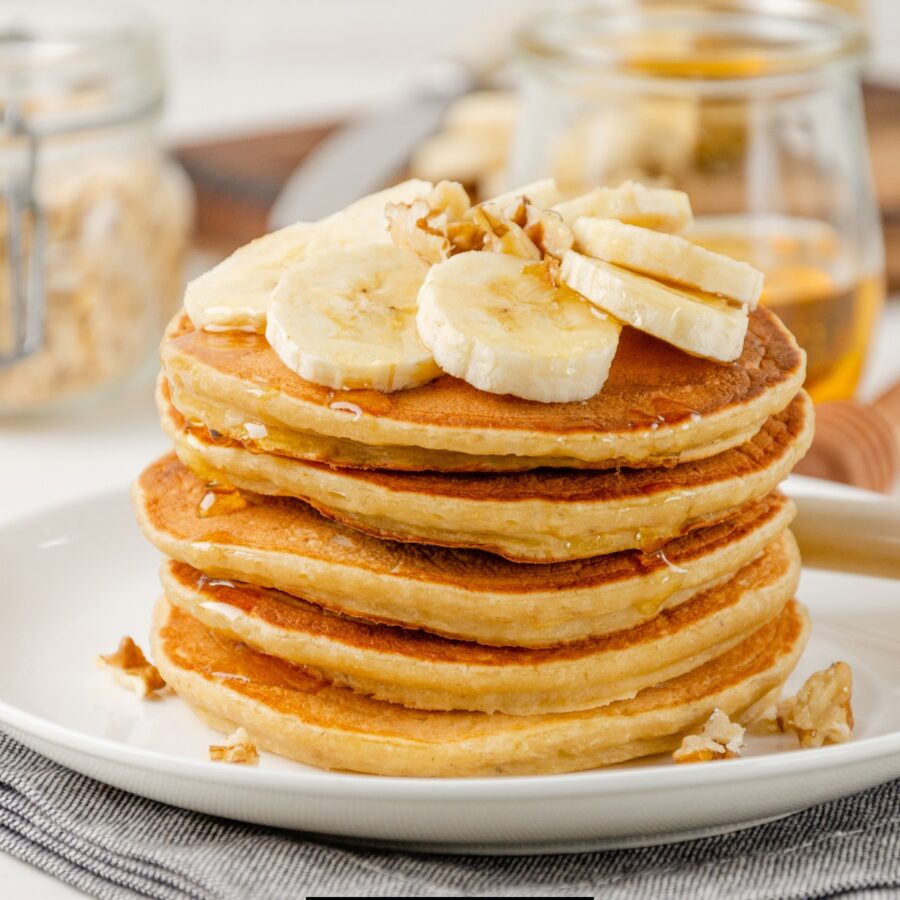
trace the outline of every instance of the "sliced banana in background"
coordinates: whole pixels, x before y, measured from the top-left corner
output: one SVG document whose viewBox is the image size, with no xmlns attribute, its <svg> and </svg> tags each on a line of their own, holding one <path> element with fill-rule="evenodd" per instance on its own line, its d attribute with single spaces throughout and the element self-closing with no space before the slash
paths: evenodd
<svg viewBox="0 0 900 900">
<path fill-rule="evenodd" d="M 410 170 L 423 178 L 434 180 L 455 180 L 469 185 L 476 183 L 484 172 L 505 165 L 507 146 L 504 140 L 496 140 L 491 132 L 484 134 L 471 129 L 456 131 L 442 131 L 427 138 L 414 149 L 410 162 Z"/>
<path fill-rule="evenodd" d="M 343 210 L 315 223 L 297 223 L 263 236 L 240 248 L 226 259 L 188 284 L 183 304 L 195 327 L 211 331 L 240 331 L 265 332 L 269 298 L 282 273 L 287 267 L 324 247 L 339 246 L 363 241 L 390 242 L 384 211 L 387 203 L 410 203 L 428 194 L 433 186 L 429 181 L 411 180 L 362 199 Z"/>
<path fill-rule="evenodd" d="M 665 232 L 680 233 L 688 229 L 694 221 L 689 198 L 686 193 L 676 190 L 647 187 L 638 183 L 629 181 L 616 188 L 598 188 L 584 195 L 556 204 L 552 207 L 571 227 L 580 217 L 591 217 L 615 220 Z"/>
<path fill-rule="evenodd" d="M 748 311 L 745 305 L 736 306 L 714 297 L 700 297 L 677 288 L 664 285 L 655 280 L 570 250 L 563 257 L 560 276 L 564 283 L 601 309 L 611 314 L 621 321 L 667 342 L 691 354 L 724 362 L 733 361 L 741 355 L 748 324 Z"/>
<path fill-rule="evenodd" d="M 516 92 L 508 90 L 488 90 L 472 91 L 455 100 L 447 111 L 441 126 L 444 131 L 467 132 L 483 135 L 487 133 L 498 136 L 512 137 L 518 122 L 520 110 L 520 102 Z"/>
<path fill-rule="evenodd" d="M 431 355 L 419 338 L 416 326 L 417 296 L 429 266 L 411 251 L 381 242 L 323 248 L 283 272 L 272 294 L 265 337 L 286 366 L 308 381 L 335 389 L 369 388 L 385 392 L 418 386 L 441 375 Z"/>
<path fill-rule="evenodd" d="M 580 218 L 573 227 L 577 249 L 591 256 L 661 279 L 746 304 L 752 309 L 756 308 L 763 286 L 764 274 L 746 263 L 701 247 L 681 237 L 608 219 Z"/>
<path fill-rule="evenodd" d="M 547 265 L 503 254 L 476 252 L 461 253 L 431 268 L 419 293 L 418 333 L 442 369 L 481 390 L 544 402 L 568 402 L 592 398 L 603 386 L 618 344 L 620 325 L 601 314 L 573 292 L 552 283 Z"/>
</svg>

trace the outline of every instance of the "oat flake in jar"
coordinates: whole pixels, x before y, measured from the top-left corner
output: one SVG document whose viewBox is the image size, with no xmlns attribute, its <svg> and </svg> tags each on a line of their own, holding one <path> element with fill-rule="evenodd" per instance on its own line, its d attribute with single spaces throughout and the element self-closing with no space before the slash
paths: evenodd
<svg viewBox="0 0 900 900">
<path fill-rule="evenodd" d="M 0 224 L 0 413 L 13 414 L 70 409 L 88 395 L 96 396 L 125 384 L 154 355 L 163 324 L 180 303 L 183 265 L 190 223 L 190 194 L 184 174 L 161 151 L 159 129 L 163 83 L 157 35 L 151 26 L 132 12 L 120 13 L 106 5 L 5 1 L 0 8 Z"/>
</svg>

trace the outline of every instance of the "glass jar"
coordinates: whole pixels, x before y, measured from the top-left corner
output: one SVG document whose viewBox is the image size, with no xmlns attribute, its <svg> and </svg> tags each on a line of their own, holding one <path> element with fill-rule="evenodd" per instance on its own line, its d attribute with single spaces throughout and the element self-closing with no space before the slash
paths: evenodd
<svg viewBox="0 0 900 900">
<path fill-rule="evenodd" d="M 525 183 L 552 173 L 567 193 L 631 179 L 681 188 L 689 193 L 697 219 L 690 237 L 704 246 L 748 260 L 767 274 L 763 301 L 775 309 L 808 352 L 807 386 L 816 400 L 845 398 L 855 390 L 884 293 L 884 261 L 880 222 L 871 184 L 860 84 L 861 58 L 865 43 L 860 21 L 835 7 L 810 0 L 715 0 L 673 3 L 662 0 L 611 0 L 536 22 L 517 41 L 524 72 L 522 117 L 511 160 L 511 183 Z"/>
<path fill-rule="evenodd" d="M 0 412 L 18 414 L 73 406 L 78 399 L 124 383 L 151 358 L 165 322 L 181 300 L 183 266 L 191 218 L 190 192 L 184 175 L 161 151 L 159 128 L 163 82 L 157 34 L 147 22 L 104 5 L 5 0 L 0 12 L 0 164 L 3 193 L 0 209 Z"/>
</svg>

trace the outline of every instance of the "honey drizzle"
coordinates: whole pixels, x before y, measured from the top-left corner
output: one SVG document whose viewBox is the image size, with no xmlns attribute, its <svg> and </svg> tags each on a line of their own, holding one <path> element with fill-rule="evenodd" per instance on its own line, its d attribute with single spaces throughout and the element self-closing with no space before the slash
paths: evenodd
<svg viewBox="0 0 900 900">
<path fill-rule="evenodd" d="M 223 485 L 216 482 L 209 482 L 206 486 L 206 490 L 197 506 L 197 515 L 201 518 L 207 518 L 232 513 L 240 510 L 248 506 L 248 501 L 240 490 L 228 485 Z"/>
</svg>

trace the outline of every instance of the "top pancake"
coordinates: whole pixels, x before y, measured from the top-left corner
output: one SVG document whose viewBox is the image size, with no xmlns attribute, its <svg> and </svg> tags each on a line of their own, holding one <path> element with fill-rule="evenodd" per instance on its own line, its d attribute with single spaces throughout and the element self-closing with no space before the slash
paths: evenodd
<svg viewBox="0 0 900 900">
<path fill-rule="evenodd" d="M 196 330 L 183 313 L 171 323 L 161 350 L 164 371 L 177 396 L 182 391 L 212 408 L 233 411 L 230 422 L 214 423 L 235 438 L 249 440 L 239 423 L 251 421 L 274 427 L 275 434 L 293 432 L 336 439 L 318 444 L 307 440 L 293 447 L 285 436 L 260 448 L 347 466 L 444 471 L 481 471 L 532 468 L 560 459 L 564 464 L 596 467 L 666 465 L 708 457 L 750 439 L 768 417 L 782 410 L 799 390 L 805 374 L 805 355 L 776 316 L 763 308 L 752 313 L 742 355 L 735 363 L 723 364 L 693 357 L 663 342 L 626 326 L 605 388 L 588 401 L 564 404 L 546 404 L 482 392 L 448 375 L 419 388 L 387 394 L 367 390 L 335 391 L 307 382 L 285 367 L 261 335 L 238 333 L 216 334 Z M 369 457 L 366 447 L 378 450 Z"/>
</svg>

